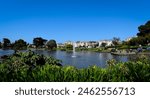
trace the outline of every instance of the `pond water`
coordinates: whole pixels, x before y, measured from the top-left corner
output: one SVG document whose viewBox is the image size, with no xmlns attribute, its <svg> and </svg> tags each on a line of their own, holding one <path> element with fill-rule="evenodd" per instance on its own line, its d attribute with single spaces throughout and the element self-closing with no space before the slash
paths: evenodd
<svg viewBox="0 0 150 99">
<path fill-rule="evenodd" d="M 10 55 L 14 53 L 14 50 L 4 50 L 0 49 L 0 56 L 6 55 Z"/>
<path fill-rule="evenodd" d="M 83 51 L 79 52 L 72 53 L 74 52 L 58 51 L 52 51 L 38 50 L 34 50 L 36 53 L 45 55 L 46 56 L 52 56 L 58 59 L 62 60 L 62 65 L 67 65 L 76 66 L 78 68 L 85 68 L 92 65 L 95 65 L 103 67 L 103 68 L 106 67 L 106 61 L 112 59 L 116 59 L 114 60 L 125 62 L 129 60 L 129 56 L 120 56 L 112 55 L 109 53 L 105 53 L 91 52 L 87 52 Z M 5 55 L 9 55 L 15 52 L 12 50 L 0 50 L 0 56 Z"/>
</svg>

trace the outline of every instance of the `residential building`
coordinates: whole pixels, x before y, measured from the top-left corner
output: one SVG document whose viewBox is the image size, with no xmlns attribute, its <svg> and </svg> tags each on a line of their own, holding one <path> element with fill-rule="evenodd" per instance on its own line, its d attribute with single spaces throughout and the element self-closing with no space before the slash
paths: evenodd
<svg viewBox="0 0 150 99">
<path fill-rule="evenodd" d="M 63 44 L 67 45 L 68 44 L 73 45 L 73 42 L 71 41 L 67 41 Z"/>
<path fill-rule="evenodd" d="M 97 43 L 99 43 L 99 47 L 103 46 L 102 45 L 102 43 L 106 43 L 107 48 L 108 46 L 112 46 L 113 44 L 114 43 L 110 40 L 102 40 Z"/>
</svg>

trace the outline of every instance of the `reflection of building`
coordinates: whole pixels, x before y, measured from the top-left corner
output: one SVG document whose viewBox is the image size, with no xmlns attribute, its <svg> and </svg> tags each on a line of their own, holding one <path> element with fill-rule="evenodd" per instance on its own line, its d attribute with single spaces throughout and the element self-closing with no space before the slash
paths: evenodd
<svg viewBox="0 0 150 99">
<path fill-rule="evenodd" d="M 99 47 L 103 46 L 102 45 L 102 43 L 105 43 L 107 47 L 108 46 L 112 46 L 113 44 L 111 40 L 102 40 L 97 43 L 99 43 Z"/>
</svg>

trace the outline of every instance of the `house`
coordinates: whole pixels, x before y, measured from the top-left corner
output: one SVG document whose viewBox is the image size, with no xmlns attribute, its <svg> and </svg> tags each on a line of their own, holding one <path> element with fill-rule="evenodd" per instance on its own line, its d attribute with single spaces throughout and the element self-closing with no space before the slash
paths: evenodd
<svg viewBox="0 0 150 99">
<path fill-rule="evenodd" d="M 90 41 L 86 43 L 86 47 L 89 48 L 96 48 L 97 47 L 99 43 L 96 41 Z"/>
<path fill-rule="evenodd" d="M 85 48 L 97 48 L 97 47 L 101 47 L 102 46 L 102 43 L 106 43 L 106 46 L 112 46 L 113 44 L 111 40 L 101 40 L 101 41 L 78 41 L 74 43 L 74 42 L 71 41 L 68 41 L 63 44 L 66 45 L 69 44 L 75 46 L 75 47 L 85 47 Z M 63 46 L 62 44 L 60 46 Z M 59 45 L 58 46 L 59 46 Z"/>
<path fill-rule="evenodd" d="M 63 44 L 67 45 L 70 44 L 68 45 L 73 45 L 73 42 L 71 41 L 67 41 Z"/>
<path fill-rule="evenodd" d="M 77 41 L 75 44 L 75 47 L 85 47 L 86 42 L 81 41 Z"/>
<path fill-rule="evenodd" d="M 78 41 L 74 44 L 76 44 L 76 47 L 81 47 L 92 48 L 96 48 L 94 47 L 98 46 L 98 42 L 94 41 L 87 41 L 89 42 L 82 41 Z"/>
<path fill-rule="evenodd" d="M 102 40 L 98 42 L 99 44 L 98 43 L 99 47 L 102 47 L 102 44 L 105 43 L 106 45 L 106 47 L 114 45 L 112 44 L 114 43 L 110 40 Z"/>
</svg>

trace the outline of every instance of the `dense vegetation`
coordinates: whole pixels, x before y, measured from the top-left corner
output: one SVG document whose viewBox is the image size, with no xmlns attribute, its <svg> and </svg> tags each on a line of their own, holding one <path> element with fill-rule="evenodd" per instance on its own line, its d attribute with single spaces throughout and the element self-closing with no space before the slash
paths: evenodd
<svg viewBox="0 0 150 99">
<path fill-rule="evenodd" d="M 48 57 L 41 55 L 39 55 L 31 51 L 25 52 L 16 52 L 18 50 L 20 50 L 25 49 L 29 47 L 39 49 L 41 48 L 53 50 L 57 48 L 57 44 L 55 40 L 49 40 L 47 43 L 47 40 L 40 37 L 38 37 L 33 39 L 33 44 L 27 44 L 27 42 L 21 39 L 18 40 L 13 43 L 7 38 L 3 38 L 3 42 L 1 43 L 0 41 L 0 48 L 7 49 L 15 49 L 15 50 L 16 53 L 10 56 L 6 57 L 5 55 L 4 60 L 0 61 L 0 81 L 51 81 L 66 82 L 70 82 L 74 81 L 83 82 L 95 81 L 96 82 L 103 81 L 107 82 L 118 81 L 122 82 L 125 81 L 133 82 L 142 81 L 150 81 L 150 58 L 140 56 L 140 58 L 127 62 L 123 63 L 121 62 L 117 62 L 114 60 L 108 60 L 106 68 L 102 68 L 98 66 L 91 66 L 87 68 L 79 69 L 73 66 L 63 66 L 61 65 L 61 61 L 56 59 L 52 57 Z M 150 44 L 150 21 L 149 21 L 144 25 L 142 25 L 138 27 L 139 31 L 139 33 L 137 33 L 137 37 L 132 38 L 131 40 L 122 42 L 122 44 L 120 43 L 120 39 L 118 38 L 113 38 L 112 43 L 113 41 L 113 46 L 107 47 L 106 48 L 106 43 L 102 43 L 102 44 L 101 48 L 85 48 L 87 47 L 76 48 L 76 51 L 83 51 L 81 50 L 88 51 L 107 52 L 118 49 L 120 50 L 127 49 L 135 49 L 139 48 L 139 45 L 142 45 L 143 49 L 145 46 L 145 49 L 149 48 Z M 73 50 L 73 45 L 69 44 L 68 44 L 61 48 L 61 50 L 68 51 Z"/>
<path fill-rule="evenodd" d="M 47 41 L 47 40 L 40 37 L 36 37 L 38 38 L 34 38 L 33 41 L 33 46 L 34 44 L 36 48 L 42 48 L 45 44 Z"/>
<path fill-rule="evenodd" d="M 55 50 L 56 48 L 64 51 L 68 51 L 73 50 L 73 45 L 71 44 L 67 44 L 60 48 L 57 48 L 57 44 L 55 40 L 49 40 L 49 41 L 41 37 L 35 37 L 37 38 L 33 38 L 33 44 L 27 44 L 27 42 L 21 39 L 14 41 L 16 42 L 12 42 L 7 38 L 3 38 L 2 44 L 0 41 L 0 48 L 7 49 L 11 49 L 20 50 L 29 48 L 29 49 L 31 48 L 42 49 Z M 122 41 L 121 43 L 120 38 L 116 37 L 115 36 L 112 40 L 112 45 L 108 47 L 111 47 L 117 49 L 135 49 L 139 48 L 139 44 L 140 45 L 143 47 L 144 46 L 148 46 L 149 48 L 150 44 L 150 21 L 146 22 L 146 24 L 142 25 L 141 24 L 138 28 L 139 32 L 137 33 L 137 37 L 130 38 L 130 39 L 126 41 Z M 78 47 L 77 51 L 81 50 L 94 51 L 92 50 L 97 51 L 103 52 L 102 51 L 106 52 L 104 51 L 108 52 L 106 51 L 108 46 L 107 45 L 106 47 L 107 43 L 103 42 L 100 47 L 97 43 L 96 46 L 94 43 L 92 46 L 93 49 L 86 49 L 89 48 L 84 46 Z"/>
<path fill-rule="evenodd" d="M 144 25 L 142 25 L 138 27 L 139 33 L 137 33 L 137 37 L 132 38 L 128 43 L 127 41 L 127 45 L 132 45 L 133 46 L 140 45 L 144 45 L 144 46 L 149 44 L 150 42 L 150 21 L 149 21 Z"/>
<path fill-rule="evenodd" d="M 53 50 L 57 48 L 57 44 L 55 40 L 49 40 L 46 45 L 47 47 L 48 48 L 46 49 Z"/>
<path fill-rule="evenodd" d="M 3 43 L 2 48 L 5 49 L 9 48 L 11 45 L 11 41 L 7 38 L 3 38 Z"/>
<path fill-rule="evenodd" d="M 12 44 L 12 48 L 15 50 L 22 50 L 27 49 L 27 42 L 23 41 L 25 40 L 20 39 L 16 41 L 14 41 L 16 42 Z"/>
<path fill-rule="evenodd" d="M 146 57 L 144 57 L 127 62 L 124 63 L 120 62 L 117 63 L 115 60 L 110 60 L 107 62 L 107 66 L 106 68 L 102 68 L 97 66 L 92 66 L 87 68 L 79 69 L 75 68 L 77 67 L 69 66 L 61 66 L 61 61 L 53 58 L 51 57 L 46 57 L 42 55 L 39 55 L 31 51 L 27 52 L 18 52 L 4 60 L 0 63 L 0 81 L 36 81 L 40 82 L 47 81 L 54 82 L 52 81 L 63 82 L 94 82 L 92 81 L 99 82 L 103 81 L 107 82 L 118 81 L 122 82 L 125 81 L 133 82 L 142 81 L 150 81 L 150 59 Z"/>
</svg>

